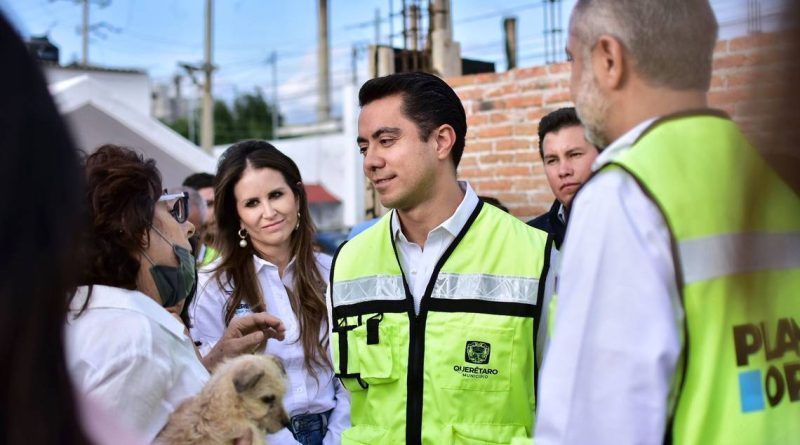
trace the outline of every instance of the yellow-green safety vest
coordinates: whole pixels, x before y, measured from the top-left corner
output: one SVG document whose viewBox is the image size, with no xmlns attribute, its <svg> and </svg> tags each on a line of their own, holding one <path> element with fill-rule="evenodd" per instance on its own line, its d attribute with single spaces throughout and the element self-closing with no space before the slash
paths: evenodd
<svg viewBox="0 0 800 445">
<path fill-rule="evenodd" d="M 534 420 L 535 398 L 535 336 L 540 300 L 539 284 L 546 234 L 495 208 L 480 202 L 464 227 L 436 265 L 417 314 L 398 260 L 391 230 L 391 213 L 340 248 L 331 271 L 334 363 L 335 372 L 351 392 L 351 428 L 342 433 L 342 444 L 509 444 L 515 436 L 531 437 Z"/>
<path fill-rule="evenodd" d="M 652 125 L 627 152 L 615 159 L 609 168 L 621 168 L 630 174 L 659 208 L 671 233 L 676 275 L 685 317 L 683 328 L 683 352 L 676 376 L 672 412 L 667 431 L 667 441 L 683 444 L 777 444 L 800 443 L 800 249 L 800 197 L 765 162 L 728 118 L 711 111 L 699 114 L 670 116 Z"/>
</svg>

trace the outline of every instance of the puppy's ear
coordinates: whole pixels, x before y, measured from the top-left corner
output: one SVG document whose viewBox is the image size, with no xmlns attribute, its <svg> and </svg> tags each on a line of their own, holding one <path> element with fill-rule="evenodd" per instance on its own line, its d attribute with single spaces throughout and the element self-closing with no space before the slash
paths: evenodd
<svg viewBox="0 0 800 445">
<path fill-rule="evenodd" d="M 269 356 L 269 357 L 277 366 L 280 370 L 282 375 L 286 377 L 286 371 L 284 366 L 282 362 L 278 357 L 274 356 Z"/>
<path fill-rule="evenodd" d="M 254 366 L 244 366 L 235 373 L 233 380 L 234 386 L 238 394 L 240 394 L 253 388 L 264 375 L 264 371 Z"/>
</svg>

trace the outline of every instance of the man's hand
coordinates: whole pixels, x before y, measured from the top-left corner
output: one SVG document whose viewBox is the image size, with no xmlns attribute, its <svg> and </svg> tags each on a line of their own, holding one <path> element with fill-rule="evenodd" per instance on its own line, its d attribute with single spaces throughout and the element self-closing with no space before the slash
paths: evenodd
<svg viewBox="0 0 800 445">
<path fill-rule="evenodd" d="M 281 320 L 271 315 L 262 312 L 232 319 L 223 336 L 202 360 L 206 368 L 211 372 L 223 359 L 249 353 L 254 353 L 264 348 L 268 339 L 273 338 L 283 341 L 285 333 L 285 328 Z"/>
</svg>

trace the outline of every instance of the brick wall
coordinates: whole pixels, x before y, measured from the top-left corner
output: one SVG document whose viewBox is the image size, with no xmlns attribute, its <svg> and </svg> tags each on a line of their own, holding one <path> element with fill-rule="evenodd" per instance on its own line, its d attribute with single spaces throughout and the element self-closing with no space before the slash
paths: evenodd
<svg viewBox="0 0 800 445">
<path fill-rule="evenodd" d="M 463 101 L 467 115 L 468 131 L 465 151 L 459 169 L 460 177 L 469 181 L 479 194 L 494 196 L 504 203 L 515 216 L 527 219 L 547 211 L 554 198 L 547 184 L 538 150 L 537 126 L 541 117 L 558 108 L 571 105 L 569 90 L 570 65 L 566 63 L 517 69 L 508 72 L 456 77 L 446 79 Z M 752 35 L 719 42 L 715 50 L 712 84 L 709 96 L 710 105 L 723 110 L 730 114 L 754 140 L 761 140 L 766 136 L 763 130 L 769 112 L 781 108 L 780 99 L 782 87 L 778 81 L 778 74 L 792 58 L 787 56 L 790 36 L 782 33 Z M 757 89 L 757 100 L 753 100 L 753 88 Z"/>
</svg>

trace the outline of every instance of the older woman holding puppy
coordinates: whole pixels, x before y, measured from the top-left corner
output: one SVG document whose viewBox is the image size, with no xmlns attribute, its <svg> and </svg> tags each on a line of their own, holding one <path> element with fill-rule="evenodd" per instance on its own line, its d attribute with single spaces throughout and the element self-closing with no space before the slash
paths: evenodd
<svg viewBox="0 0 800 445">
<path fill-rule="evenodd" d="M 287 371 L 288 381 L 284 404 L 291 418 L 289 427 L 268 437 L 269 443 L 276 445 L 300 443 L 306 445 L 339 443 L 341 431 L 349 426 L 349 396 L 333 376 L 328 340 L 329 325 L 325 298 L 331 258 L 313 251 L 314 230 L 300 173 L 294 161 L 264 141 L 243 141 L 230 147 L 219 161 L 215 191 L 215 210 L 221 256 L 201 275 L 198 295 L 190 310 L 193 337 L 201 343 L 200 352 L 205 353 L 219 340 L 225 328 L 243 315 L 268 311 L 282 320 L 286 327 L 286 341 L 268 343 L 263 351 L 281 358 Z"/>
<path fill-rule="evenodd" d="M 228 327 L 218 345 L 201 361 L 184 325 L 178 317 L 186 300 L 193 295 L 196 281 L 195 261 L 189 249 L 188 238 L 195 229 L 187 221 L 186 195 L 162 195 L 161 178 L 153 160 L 146 160 L 130 149 L 106 144 L 85 160 L 86 201 L 90 225 L 80 241 L 81 285 L 71 298 L 66 332 L 68 368 L 79 390 L 105 406 L 143 438 L 152 441 L 167 422 L 168 416 L 184 400 L 198 393 L 209 378 L 208 370 L 226 356 L 234 356 L 264 344 L 268 336 L 282 337 L 283 325 L 275 318 L 264 314 L 244 319 Z"/>
</svg>

